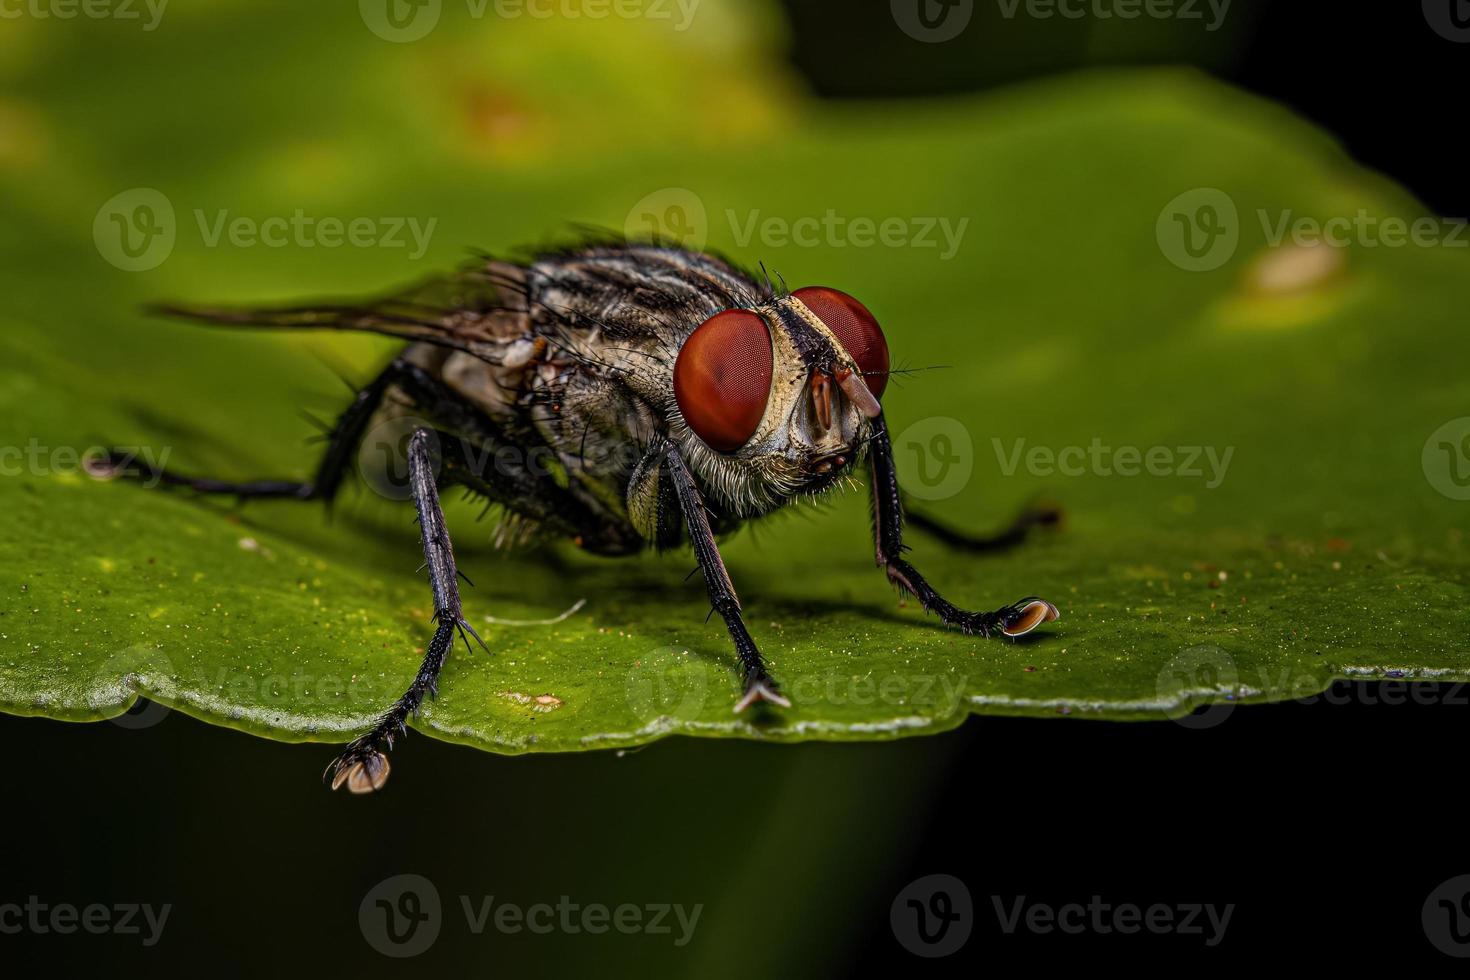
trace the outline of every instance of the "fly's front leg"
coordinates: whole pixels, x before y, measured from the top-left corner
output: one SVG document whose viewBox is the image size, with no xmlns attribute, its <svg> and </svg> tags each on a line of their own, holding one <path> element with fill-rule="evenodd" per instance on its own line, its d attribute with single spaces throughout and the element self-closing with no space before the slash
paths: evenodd
<svg viewBox="0 0 1470 980">
<path fill-rule="evenodd" d="M 874 431 L 870 443 L 871 487 L 877 565 L 885 569 L 889 579 L 903 591 L 916 597 L 926 611 L 936 613 L 945 624 L 987 637 L 998 631 L 1008 636 L 1019 636 L 1029 632 L 1044 622 L 1054 620 L 1060 615 L 1054 605 L 1037 597 L 1027 597 L 992 612 L 971 612 L 960 609 L 944 599 L 902 555 L 905 549 L 902 536 L 904 517 L 892 448 L 885 419 L 881 414 L 873 420 Z"/>
<path fill-rule="evenodd" d="M 483 646 L 483 641 L 463 617 L 457 580 L 458 574 L 451 543 L 439 501 L 431 447 L 434 435 L 429 429 L 416 429 L 408 445 L 410 486 L 418 514 L 425 560 L 434 601 L 436 629 L 418 672 L 409 687 L 370 731 L 353 741 L 325 772 L 334 790 L 344 785 L 353 793 L 367 793 L 381 788 L 389 776 L 389 763 L 384 748 L 391 748 L 396 737 L 407 733 L 406 720 L 416 714 L 425 696 L 437 693 L 437 679 L 457 635 L 467 633 Z"/>
<path fill-rule="evenodd" d="M 737 714 L 756 701 L 766 701 L 789 708 L 790 701 L 780 694 L 777 683 L 769 674 L 758 650 L 743 622 L 739 600 L 720 555 L 698 490 L 688 469 L 675 447 L 669 446 L 665 457 L 700 569 L 703 573 L 711 603 L 724 621 L 742 663 L 744 692 L 734 709 Z"/>
</svg>

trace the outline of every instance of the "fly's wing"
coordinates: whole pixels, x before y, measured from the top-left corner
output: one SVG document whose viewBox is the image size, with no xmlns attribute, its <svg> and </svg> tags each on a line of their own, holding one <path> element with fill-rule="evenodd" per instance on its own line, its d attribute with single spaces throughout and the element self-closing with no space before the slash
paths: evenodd
<svg viewBox="0 0 1470 980">
<path fill-rule="evenodd" d="M 372 332 L 464 351 L 496 364 L 507 340 L 526 331 L 528 306 L 524 268 L 505 262 L 478 260 L 449 275 L 427 280 L 404 291 L 366 300 L 260 308 L 200 307 L 164 303 L 151 308 L 154 312 L 212 325 L 289 329 L 322 329 Z"/>
</svg>

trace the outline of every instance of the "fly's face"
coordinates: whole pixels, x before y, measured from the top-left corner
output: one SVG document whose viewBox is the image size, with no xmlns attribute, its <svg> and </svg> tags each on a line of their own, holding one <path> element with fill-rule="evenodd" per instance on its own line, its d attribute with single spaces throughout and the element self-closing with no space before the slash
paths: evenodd
<svg viewBox="0 0 1470 980">
<path fill-rule="evenodd" d="M 775 506 L 794 495 L 820 492 L 833 484 L 857 461 L 888 379 L 889 353 L 885 338 L 873 315 L 858 300 L 829 287 L 805 287 L 757 308 L 724 310 L 700 324 L 682 346 L 674 370 L 674 393 L 682 421 L 693 438 L 680 440 L 696 469 L 740 513 L 751 513 Z"/>
</svg>

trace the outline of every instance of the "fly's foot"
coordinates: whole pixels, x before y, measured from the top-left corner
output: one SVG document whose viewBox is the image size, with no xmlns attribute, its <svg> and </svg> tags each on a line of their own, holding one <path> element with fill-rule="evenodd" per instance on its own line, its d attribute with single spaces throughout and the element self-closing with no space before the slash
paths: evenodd
<svg viewBox="0 0 1470 980">
<path fill-rule="evenodd" d="M 733 709 L 735 713 L 740 713 L 756 701 L 764 701 L 785 708 L 791 708 L 790 700 L 780 693 L 776 681 L 762 670 L 748 671 L 745 677 L 744 693 Z"/>
<path fill-rule="evenodd" d="M 141 471 L 135 454 L 117 450 L 111 450 L 104 453 L 89 455 L 83 459 L 83 470 L 95 480 L 106 481 L 122 477 L 141 478 L 145 476 Z"/>
<path fill-rule="evenodd" d="M 1042 624 L 1059 619 L 1059 610 L 1048 601 L 1033 596 L 1024 598 L 993 612 L 977 613 L 962 613 L 956 618 L 947 621 L 969 634 L 977 634 L 988 638 L 998 633 L 1005 636 L 1018 637 L 1029 633 Z"/>
<path fill-rule="evenodd" d="M 1059 611 L 1053 604 L 1037 597 L 1027 597 L 991 614 L 995 619 L 995 624 L 1005 636 L 1017 637 L 1027 634 L 1045 622 L 1050 622 L 1059 618 Z"/>
<path fill-rule="evenodd" d="M 331 789 L 336 790 L 345 785 L 351 794 L 360 795 L 378 791 L 385 785 L 390 773 L 390 766 L 387 756 L 376 748 L 376 739 L 363 738 L 351 743 L 344 752 L 327 767 L 324 779 L 330 778 Z"/>
</svg>

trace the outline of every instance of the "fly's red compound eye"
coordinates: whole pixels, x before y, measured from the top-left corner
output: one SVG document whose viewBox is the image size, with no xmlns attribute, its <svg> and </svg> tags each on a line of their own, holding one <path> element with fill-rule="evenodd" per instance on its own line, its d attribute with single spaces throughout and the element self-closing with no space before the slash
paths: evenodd
<svg viewBox="0 0 1470 980">
<path fill-rule="evenodd" d="M 701 439 L 716 451 L 731 452 L 746 443 L 754 434 L 764 414 L 769 397 L 774 365 L 770 332 L 761 316 L 746 310 L 726 310 L 704 321 L 685 341 L 676 360 L 673 379 L 676 401 L 686 422 Z"/>
<path fill-rule="evenodd" d="M 811 310 L 836 337 L 858 365 L 870 390 L 875 398 L 881 397 L 887 383 L 890 364 L 889 350 L 884 335 L 875 319 L 863 304 L 843 292 L 827 287 L 803 287 L 792 294 Z"/>
</svg>

